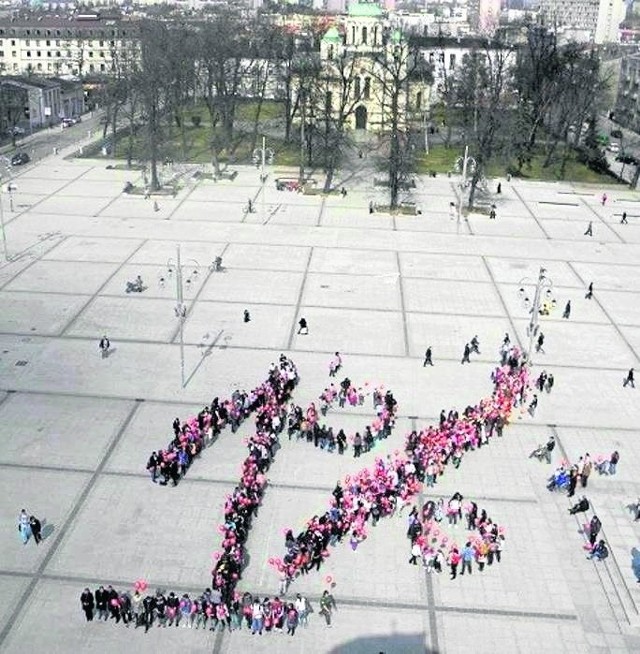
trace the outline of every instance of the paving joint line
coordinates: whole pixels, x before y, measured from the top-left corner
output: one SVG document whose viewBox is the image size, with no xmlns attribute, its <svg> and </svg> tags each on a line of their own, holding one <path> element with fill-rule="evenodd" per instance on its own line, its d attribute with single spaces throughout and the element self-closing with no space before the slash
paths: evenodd
<svg viewBox="0 0 640 654">
<path fill-rule="evenodd" d="M 298 350 L 292 347 L 286 348 L 253 345 L 253 346 L 229 344 L 217 346 L 215 349 L 226 350 L 255 351 L 277 353 L 286 351 L 300 355 L 321 354 L 333 355 L 336 350 Z M 66 334 L 62 337 L 55 334 L 50 334 L 27 332 L 14 332 L 0 331 L 0 337 L 18 338 L 22 339 L 27 337 L 31 340 L 40 339 L 44 340 L 59 339 L 65 341 L 95 341 L 95 336 L 75 335 Z M 342 351 L 343 355 L 355 357 L 364 357 L 386 359 L 408 359 L 416 361 L 422 361 L 421 357 L 408 356 L 400 354 L 392 354 L 369 352 L 358 352 Z M 627 372 L 628 367 L 619 367 L 611 368 L 607 367 L 581 366 L 557 363 L 554 368 L 564 370 L 610 372 Z M 119 337 L 111 340 L 126 344 L 136 344 L 143 345 L 177 347 L 177 344 L 159 340 L 137 339 Z M 495 366 L 496 361 L 488 358 L 474 358 L 472 365 L 476 366 L 480 364 Z M 185 342 L 186 347 L 197 349 L 202 348 L 202 342 Z M 439 358 L 439 362 L 452 363 L 459 363 L 459 358 Z"/>
<path fill-rule="evenodd" d="M 68 321 L 58 333 L 57 337 L 64 337 L 66 333 L 70 328 L 99 296 L 101 290 L 105 288 L 124 267 L 130 260 L 148 241 L 145 239 L 139 243 L 138 247 L 119 265 L 115 269 L 100 286 Z"/>
<path fill-rule="evenodd" d="M 618 334 L 618 335 L 625 344 L 631 351 L 637 362 L 640 362 L 640 356 L 629 342 L 621 330 L 617 322 L 614 321 L 609 313 L 605 308 L 598 298 L 597 293 L 593 298 L 606 317 L 610 324 Z M 567 261 L 566 264 L 570 268 L 577 278 L 581 280 L 584 286 L 586 286 L 584 279 L 582 277 L 573 266 L 572 262 Z"/>
<path fill-rule="evenodd" d="M 309 249 L 306 263 L 295 308 L 292 325 L 287 343 L 287 350 L 291 351 L 299 316 L 300 316 L 300 311 L 307 281 L 311 261 L 313 256 L 314 246 L 310 246 Z"/>
<path fill-rule="evenodd" d="M 321 227 L 322 225 L 322 220 L 324 216 L 325 210 L 326 210 L 327 196 L 323 196 L 321 202 L 315 227 Z"/>
<path fill-rule="evenodd" d="M 195 184 L 189 186 L 186 193 L 183 194 L 183 196 L 169 214 L 163 219 L 168 222 L 190 196 L 199 186 L 202 182 L 202 177 L 196 180 Z M 120 194 L 122 197 L 123 193 Z M 190 178 L 193 179 L 193 177 Z"/>
<path fill-rule="evenodd" d="M 433 609 L 435 613 L 456 613 L 502 617 L 521 617 L 545 620 L 578 621 L 577 615 L 572 613 L 525 611 L 527 610 L 481 608 L 450 605 L 435 605 Z M 425 610 L 424 602 L 398 602 L 351 596 L 340 598 L 339 604 L 352 607 L 371 608 L 412 611 L 419 612 Z M 131 586 L 131 580 L 115 579 L 97 579 L 93 577 L 78 575 L 70 575 L 51 573 L 44 573 L 39 577 L 43 580 L 78 584 L 78 586 L 95 585 L 105 585 L 109 584 L 117 588 L 127 587 Z M 181 593 L 185 592 L 197 596 L 202 590 L 194 590 L 194 586 L 169 582 L 165 580 L 155 580 L 150 585 L 155 588 L 170 589 Z M 28 578 L 34 575 L 29 572 L 0 569 L 0 575 L 21 578 Z M 252 595 L 263 595 L 269 592 L 262 589 L 253 589 Z M 315 602 L 319 602 L 321 595 L 310 594 L 306 597 Z M 18 609 L 24 608 L 20 605 Z"/>
<path fill-rule="evenodd" d="M 49 248 L 44 250 L 40 255 L 36 256 L 20 270 L 16 272 L 6 281 L 0 285 L 0 291 L 4 291 L 6 286 L 10 284 L 18 277 L 36 263 L 43 260 L 43 257 L 68 239 L 68 236 L 63 236 L 58 240 Z"/>
<path fill-rule="evenodd" d="M 45 465 L 2 461 L 0 465 L 0 469 L 12 469 L 43 472 L 49 472 L 69 474 L 94 474 L 97 469 L 89 467 L 76 467 L 60 465 Z M 334 487 L 317 485 L 304 485 L 269 481 L 267 486 L 275 490 L 296 491 L 320 493 L 330 493 Z M 194 484 L 207 484 L 232 487 L 236 485 L 238 480 L 207 477 L 192 475 L 187 475 L 179 483 Z M 483 502 L 498 503 L 533 504 L 537 504 L 537 500 L 533 498 L 503 497 L 481 496 L 474 494 L 473 498 Z M 113 477 L 148 480 L 150 476 L 146 473 L 122 470 L 102 470 L 99 474 L 104 477 Z M 439 499 L 443 494 L 423 492 L 422 497 L 430 499 Z"/>
<path fill-rule="evenodd" d="M 510 313 L 497 283 L 496 282 L 492 271 L 484 255 L 482 255 L 481 259 L 492 282 L 493 286 L 502 306 L 513 331 L 515 338 L 521 351 L 524 351 L 520 338 L 518 330 Z"/>
<path fill-rule="evenodd" d="M 15 604 L 15 608 L 8 617 L 4 626 L 0 632 L 0 649 L 16 622 L 18 617 L 35 589 L 44 572 L 61 545 L 71 525 L 75 520 L 100 476 L 108 460 L 122 438 L 135 414 L 143 402 L 142 400 L 135 400 L 128 414 L 124 419 L 92 476 L 85 486 L 68 515 L 34 574 L 32 575 L 31 580 Z"/>
<path fill-rule="evenodd" d="M 86 174 L 92 171 L 96 167 L 93 165 L 87 169 L 83 170 L 79 175 L 71 179 L 67 180 L 65 184 L 51 193 L 47 194 L 32 204 L 26 209 L 16 215 L 5 222 L 5 226 L 10 224 L 28 212 L 31 213 L 34 209 L 44 202 L 60 193 L 69 186 L 82 178 Z M 40 213 L 36 211 L 33 213 Z"/>
<path fill-rule="evenodd" d="M 535 221 L 541 231 L 547 240 L 553 240 L 543 226 L 539 219 L 531 209 L 528 203 L 522 196 L 514 185 L 510 185 L 514 193 L 523 205 L 529 214 Z M 557 240 L 563 240 L 561 239 L 554 239 Z"/>
<path fill-rule="evenodd" d="M 286 249 L 314 247 L 316 249 L 360 250 L 368 252 L 377 253 L 388 251 L 381 247 L 364 247 L 348 245 L 333 244 L 329 246 L 320 244 L 311 246 L 307 245 L 283 245 L 276 243 L 268 243 L 269 247 Z M 502 260 L 522 262 L 529 261 L 537 265 L 540 260 L 540 256 L 510 256 L 503 254 L 490 254 L 485 256 Z M 427 249 L 415 250 L 410 249 L 402 250 L 402 254 L 414 254 L 438 256 L 446 256 L 451 254 L 444 243 L 440 250 Z M 563 263 L 567 261 L 566 257 L 555 256 L 553 251 L 545 255 L 546 261 Z M 454 252 L 455 256 L 470 258 L 477 258 L 478 253 Z M 240 245 L 265 245 L 264 242 L 243 240 L 236 243 Z M 159 242 L 168 242 L 175 243 L 175 238 L 156 236 L 153 240 Z M 108 235 L 91 234 L 91 238 L 113 240 L 114 236 Z M 122 235 L 114 238 L 121 240 L 140 240 L 141 237 Z M 204 241 L 200 237 L 191 239 L 181 239 L 186 244 L 191 242 L 200 244 Z M 638 268 L 637 263 L 616 262 L 614 265 Z M 582 242 L 575 239 L 552 239 L 560 245 L 566 241 L 573 243 Z M 573 259 L 576 263 L 593 263 L 593 256 L 583 260 Z M 86 234 L 76 234 L 69 233 L 68 237 L 84 238 Z M 451 236 L 451 240 L 455 242 L 455 235 L 449 235 L 437 232 L 438 236 Z M 229 228 L 232 223 L 225 222 L 224 224 Z M 122 217 L 114 217 L 114 219 L 122 220 Z M 210 241 L 210 243 L 217 243 L 221 241 Z M 144 217 L 139 220 L 150 220 Z M 490 238 L 498 238 L 498 234 Z M 507 236 L 506 238 L 512 239 L 515 237 Z"/>
<path fill-rule="evenodd" d="M 584 197 L 579 197 L 579 200 L 582 204 L 585 207 L 593 214 L 594 214 L 601 224 L 605 226 L 609 231 L 613 233 L 616 238 L 623 244 L 627 244 L 627 241 L 615 230 L 609 225 L 606 221 L 598 212 L 594 207 L 587 203 Z"/>
</svg>

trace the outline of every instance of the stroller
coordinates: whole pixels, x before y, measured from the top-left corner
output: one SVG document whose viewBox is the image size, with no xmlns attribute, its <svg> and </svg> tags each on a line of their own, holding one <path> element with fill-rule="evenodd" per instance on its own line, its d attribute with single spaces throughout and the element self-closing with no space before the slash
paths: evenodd
<svg viewBox="0 0 640 654">
<path fill-rule="evenodd" d="M 560 469 L 553 474 L 548 480 L 547 489 L 552 492 L 556 490 L 568 490 L 570 481 L 570 476 L 568 471 L 564 469 Z"/>
<path fill-rule="evenodd" d="M 126 293 L 130 293 L 135 292 L 140 293 L 144 291 L 145 289 L 142 278 L 138 275 L 134 281 L 127 281 L 126 284 L 126 290 L 125 288 Z"/>
</svg>

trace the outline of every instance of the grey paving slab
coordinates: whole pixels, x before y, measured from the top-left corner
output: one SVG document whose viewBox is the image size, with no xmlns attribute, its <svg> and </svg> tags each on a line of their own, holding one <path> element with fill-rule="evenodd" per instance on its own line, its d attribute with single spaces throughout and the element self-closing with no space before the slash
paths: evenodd
<svg viewBox="0 0 640 654">
<path fill-rule="evenodd" d="M 0 574 L 0 582 L 5 600 L 0 611 L 0 627 L 4 627 L 12 612 L 13 608 L 19 600 L 29 581 L 28 576 L 13 576 Z"/>
<path fill-rule="evenodd" d="M 16 572 L 35 572 L 57 539 L 57 533 L 62 527 L 73 506 L 90 477 L 87 473 L 11 468 L 3 467 L 0 476 L 0 489 L 3 499 L 0 508 L 0 522 L 2 529 L 0 536 L 0 570 Z M 22 508 L 38 517 L 42 524 L 43 541 L 39 546 L 31 539 L 24 545 L 17 529 L 17 519 Z"/>
<path fill-rule="evenodd" d="M 83 584 L 53 581 L 40 581 L 3 646 L 5 652 L 35 651 L 45 649 L 62 652 L 72 650 L 83 652 L 97 648 L 101 651 L 117 651 L 134 647 L 137 651 L 150 653 L 169 648 L 175 648 L 187 652 L 201 652 L 205 649 L 211 649 L 215 640 L 214 633 L 178 628 L 153 629 L 146 634 L 141 629 L 135 630 L 117 626 L 112 623 L 86 623 L 80 608 L 79 596 L 84 588 Z M 72 620 L 68 610 L 71 606 L 74 610 Z M 90 584 L 92 590 L 98 586 Z"/>
<path fill-rule="evenodd" d="M 107 333 L 112 340 L 123 339 L 133 339 L 140 334 L 140 326 L 145 325 L 146 338 L 150 340 L 166 342 L 170 340 L 175 329 L 175 317 L 172 312 L 176 302 L 171 300 L 126 296 L 121 298 L 117 297 L 98 297 L 89 304 L 76 319 L 67 331 L 69 335 L 83 336 L 90 338 L 99 338 L 98 334 Z"/>
<path fill-rule="evenodd" d="M 353 275 L 338 275 L 310 273 L 306 276 L 302 303 L 309 306 L 323 306 L 367 309 L 371 307 L 383 307 L 387 310 L 401 311 L 400 281 L 397 273 L 381 274 L 373 276 Z"/>
<path fill-rule="evenodd" d="M 59 466 L 67 468 L 95 469 L 132 406 L 131 402 L 92 398 L 68 397 L 14 393 L 0 405 L 0 419 L 5 425 L 10 426 L 11 438 L 6 440 L 0 453 L 0 462 L 7 465 L 15 464 L 21 466 Z M 35 414 L 35 405 L 39 410 Z"/>
<path fill-rule="evenodd" d="M 58 213 L 68 215 L 90 216 L 97 215 L 111 202 L 111 197 L 103 197 L 83 196 L 78 198 L 78 202 L 74 203 L 70 203 L 68 197 L 62 197 L 54 195 L 38 202 L 35 206 L 31 207 L 30 211 L 34 213 Z"/>
<path fill-rule="evenodd" d="M 58 261 L 39 261 L 12 280 L 4 289 L 8 291 L 25 291 L 61 293 L 79 295 L 92 295 L 102 286 L 117 269 L 117 264 L 109 263 L 77 263 L 71 268 L 67 263 Z"/>
<path fill-rule="evenodd" d="M 419 279 L 405 279 L 403 284 L 406 307 L 408 311 L 424 311 L 429 313 L 454 314 L 466 315 L 477 314 L 488 316 L 503 317 L 505 313 L 503 305 L 492 284 L 479 282 L 472 283 L 457 281 L 447 281 Z"/>
<path fill-rule="evenodd" d="M 256 243 L 251 245 L 239 244 L 231 244 L 225 254 L 223 265 L 231 267 L 241 267 L 245 265 L 256 266 L 264 270 L 279 270 L 304 271 L 307 265 L 311 249 L 303 247 L 295 247 L 267 245 L 260 245 Z"/>
<path fill-rule="evenodd" d="M 409 252 L 399 252 L 399 260 L 403 277 L 415 277 L 433 279 L 458 280 L 468 282 L 490 282 L 491 279 L 481 258 L 476 256 L 464 256 L 452 254 L 441 254 Z"/>
<path fill-rule="evenodd" d="M 4 308 L 0 317 L 0 330 L 12 333 L 53 335 L 59 333 L 69 321 L 76 316 L 86 302 L 87 297 L 70 295 L 54 295 L 45 293 L 0 291 L 0 302 Z"/>
<path fill-rule="evenodd" d="M 219 545 L 217 526 L 223 517 L 224 498 L 234 486 L 181 484 L 176 488 L 161 487 L 150 483 L 147 478 L 130 478 L 107 476 L 98 480 L 85 502 L 75 523 L 69 530 L 47 568 L 50 572 L 60 575 L 74 574 L 97 579 L 147 579 L 150 584 L 164 583 L 199 588 L 208 576 L 202 572 L 211 569 L 212 553 Z M 163 501 L 158 501 L 160 493 L 165 493 L 165 501 L 170 497 L 170 503 L 178 510 L 169 510 Z M 98 533 L 100 546 L 96 547 Z"/>
<path fill-rule="evenodd" d="M 70 236 L 65 242 L 57 247 L 51 252 L 43 256 L 43 260 L 56 260 L 82 262 L 113 262 L 120 263 L 127 259 L 142 243 L 137 239 L 105 237 L 78 237 Z"/>
<path fill-rule="evenodd" d="M 303 272 L 288 272 L 272 271 L 266 272 L 261 270 L 228 268 L 223 274 L 214 274 L 210 276 L 200 295 L 201 301 L 289 304 L 296 305 L 303 280 Z"/>
</svg>

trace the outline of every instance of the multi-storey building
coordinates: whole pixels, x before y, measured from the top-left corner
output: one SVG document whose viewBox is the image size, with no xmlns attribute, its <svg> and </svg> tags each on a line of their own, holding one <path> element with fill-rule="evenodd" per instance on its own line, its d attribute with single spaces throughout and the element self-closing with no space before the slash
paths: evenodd
<svg viewBox="0 0 640 654">
<path fill-rule="evenodd" d="M 136 34 L 136 24 L 119 18 L 101 17 L 98 13 L 84 16 L 78 15 L 72 20 L 54 17 L 44 17 L 40 20 L 18 20 L 0 25 L 0 73 L 13 75 L 30 74 L 53 76 L 81 76 L 93 73 L 110 73 L 115 60 L 132 42 Z"/>
<path fill-rule="evenodd" d="M 598 44 L 619 42 L 619 27 L 626 15 L 626 5 L 624 0 L 540 0 L 540 12 L 548 26 L 554 26 L 563 32 L 566 38 Z"/>
<path fill-rule="evenodd" d="M 615 119 L 623 126 L 636 132 L 640 132 L 640 53 L 623 57 L 620 63 L 620 71 L 617 96 L 615 106 Z"/>
</svg>

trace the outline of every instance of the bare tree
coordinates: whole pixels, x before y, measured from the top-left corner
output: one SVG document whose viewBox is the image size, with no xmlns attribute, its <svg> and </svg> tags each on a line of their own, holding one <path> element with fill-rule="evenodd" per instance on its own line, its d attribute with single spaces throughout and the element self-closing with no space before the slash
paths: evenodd
<svg viewBox="0 0 640 654">
<path fill-rule="evenodd" d="M 340 55 L 325 62 L 314 90 L 314 105 L 322 125 L 322 139 L 325 177 L 324 192 L 328 193 L 331 189 L 334 175 L 342 153 L 349 140 L 347 125 L 354 113 L 357 105 L 371 94 L 370 77 L 364 85 L 360 79 L 357 67 L 358 57 L 352 52 L 343 51 Z"/>
<path fill-rule="evenodd" d="M 488 164 L 494 155 L 502 149 L 511 137 L 510 120 L 511 108 L 511 77 L 510 58 L 513 51 L 500 41 L 488 42 L 483 50 L 475 50 L 465 56 L 454 81 L 456 98 L 460 113 L 465 142 L 469 147 L 475 161 L 469 188 L 468 206 L 472 209 L 478 184 L 484 176 Z"/>
<path fill-rule="evenodd" d="M 417 49 L 405 40 L 400 31 L 396 30 L 390 37 L 383 52 L 375 54 L 371 74 L 376 80 L 381 103 L 383 128 L 387 132 L 389 143 L 388 173 L 390 194 L 390 209 L 394 210 L 398 207 L 400 190 L 406 183 L 412 171 L 413 159 L 409 139 L 409 122 L 411 107 L 411 95 L 415 86 L 420 86 L 431 78 L 431 69 L 420 55 Z"/>
</svg>

